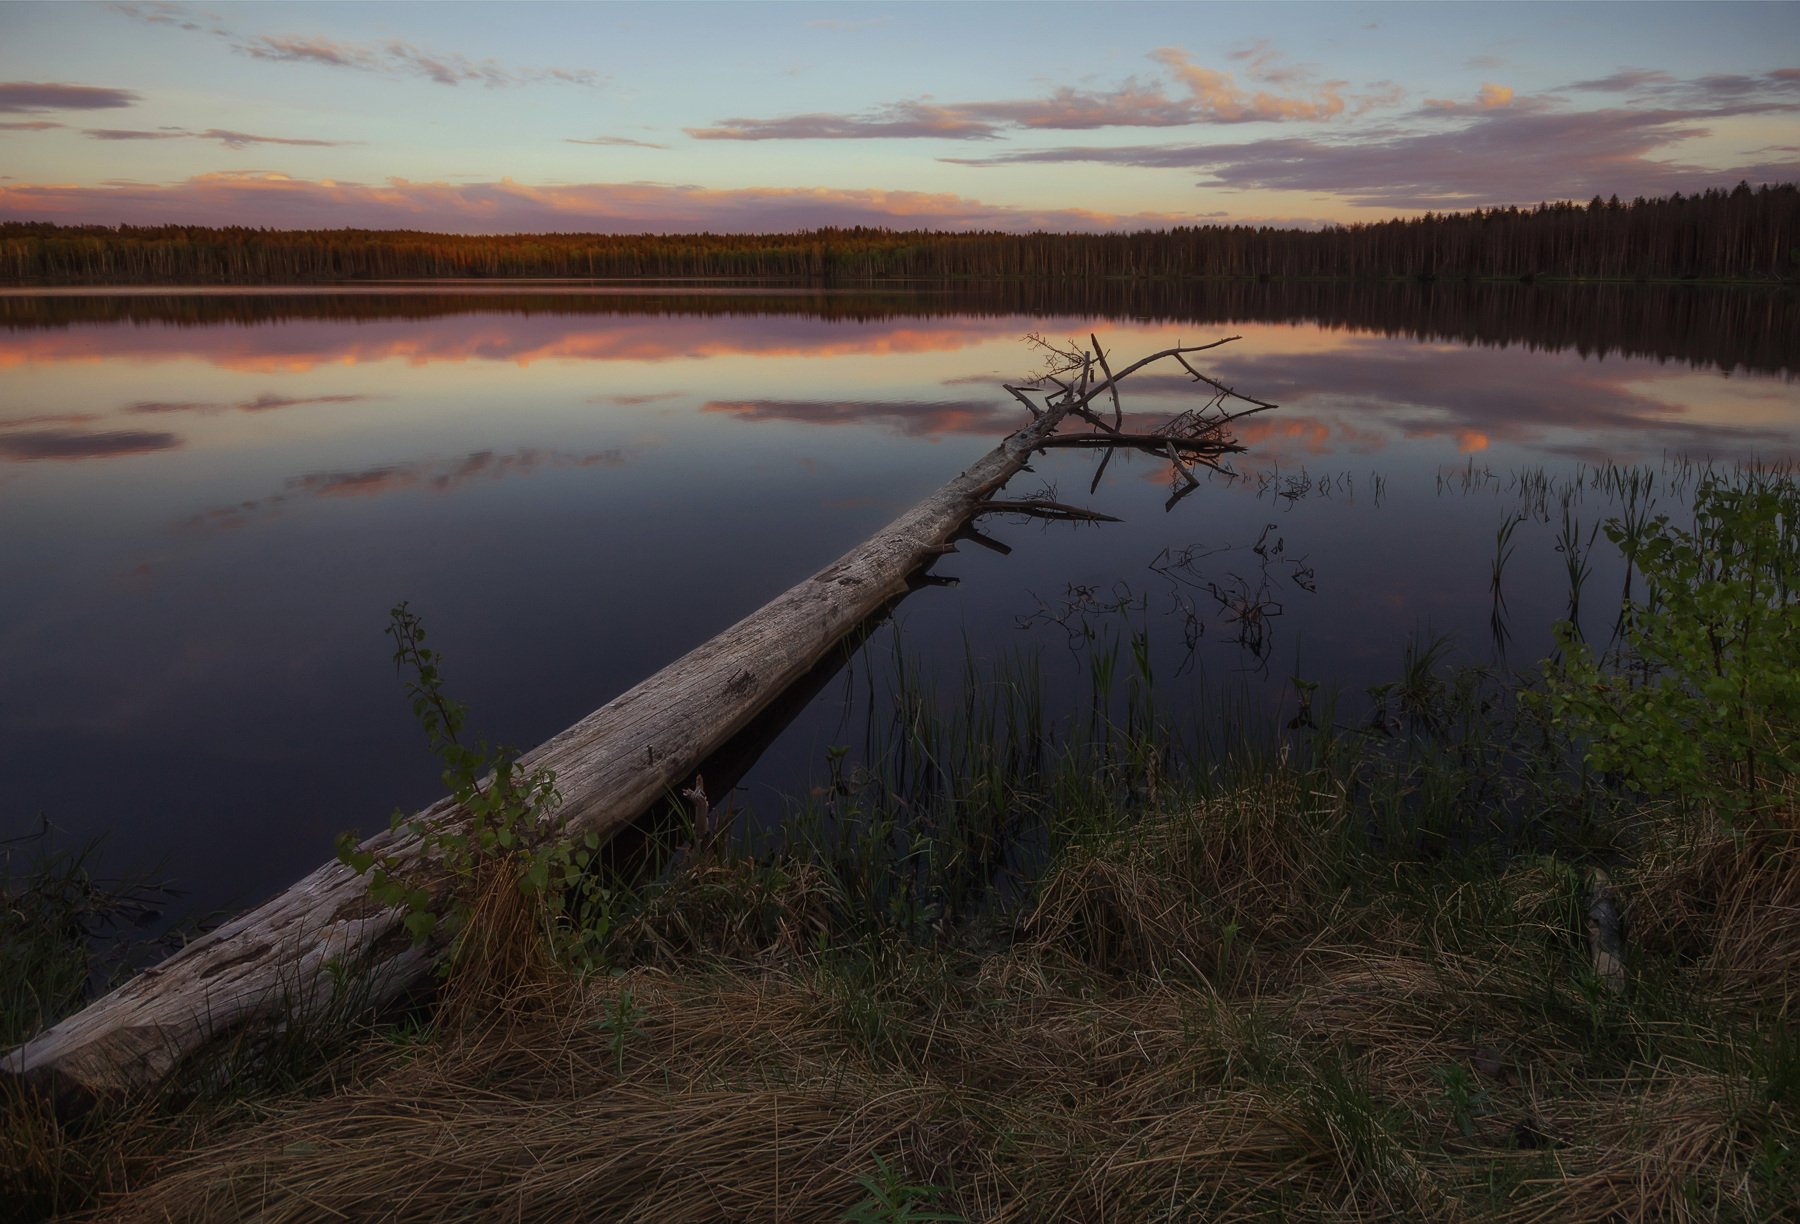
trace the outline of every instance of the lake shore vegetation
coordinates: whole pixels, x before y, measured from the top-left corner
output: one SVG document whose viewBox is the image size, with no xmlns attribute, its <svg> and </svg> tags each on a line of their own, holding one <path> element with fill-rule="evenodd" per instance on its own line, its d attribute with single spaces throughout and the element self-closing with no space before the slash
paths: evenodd
<svg viewBox="0 0 1800 1224">
<path fill-rule="evenodd" d="M 730 840 L 677 824 L 650 856 L 593 871 L 547 908 L 522 859 L 493 853 L 463 903 L 471 940 L 433 997 L 376 1020 L 353 1014 L 232 1048 L 160 1093 L 69 1121 L 15 1098 L 0 1112 L 0 1198 L 21 1217 L 181 1220 L 441 1219 L 800 1220 L 1787 1220 L 1800 1210 L 1800 799 L 1800 487 L 1789 474 L 1749 471 L 1700 480 L 1687 523 L 1627 513 L 1607 527 L 1638 581 L 1604 647 L 1563 629 L 1557 655 L 1525 675 L 1450 664 L 1442 642 L 1406 643 L 1400 673 L 1361 709 L 1298 682 L 1299 710 L 1284 728 L 1167 727 L 1158 716 L 1147 654 L 1128 624 L 1086 625 L 1093 698 L 1085 711 L 1046 711 L 1029 662 L 969 670 L 960 693 L 939 694 L 896 659 L 893 710 L 856 755 L 833 749 L 820 784 L 776 830 Z M 9 885 L 8 911 L 24 912 L 34 888 Z"/>
<path fill-rule="evenodd" d="M 1238 278 L 1681 280 L 1791 282 L 1800 276 L 1800 184 L 1737 188 L 1651 199 L 1567 201 L 1305 229 L 1242 225 L 1188 226 L 1114 234 L 900 231 L 859 227 L 779 234 L 454 234 L 346 229 L 301 231 L 191 226 L 70 226 L 33 222 L 0 223 L 0 284 L 281 284 L 404 279 L 588 278 L 745 278 L 839 285 L 1027 280 L 1077 281 Z"/>
</svg>

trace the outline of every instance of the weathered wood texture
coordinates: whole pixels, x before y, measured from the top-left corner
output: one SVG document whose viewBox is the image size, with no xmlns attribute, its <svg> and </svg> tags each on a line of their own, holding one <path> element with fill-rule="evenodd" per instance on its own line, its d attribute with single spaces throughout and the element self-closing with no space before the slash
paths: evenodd
<svg viewBox="0 0 1800 1224">
<path fill-rule="evenodd" d="M 521 758 L 523 767 L 554 770 L 568 832 L 610 836 L 676 787 L 689 783 L 697 766 L 807 671 L 860 622 L 905 591 L 909 575 L 949 548 L 949 538 L 970 521 L 980 501 L 1005 483 L 1066 414 L 1070 405 L 1056 405 L 850 553 Z M 243 913 L 5 1056 L 0 1073 L 38 1088 L 67 1107 L 153 1085 L 198 1051 L 249 1027 L 320 1013 L 334 1006 L 335 966 L 360 966 L 372 1006 L 395 998 L 428 971 L 445 952 L 440 941 L 414 946 L 395 911 L 371 900 L 363 877 L 333 860 L 253 911 Z M 365 840 L 362 848 L 411 866 L 423 850 L 408 824 Z M 418 814 L 429 825 L 461 818 L 446 798 Z"/>
<path fill-rule="evenodd" d="M 1172 356 L 1199 381 L 1211 382 L 1185 362 L 1185 355 L 1230 342 L 1235 336 L 1204 345 L 1164 350 L 1112 373 L 1095 341 L 1096 354 L 1066 354 L 1082 372 L 1077 386 L 1046 374 L 1062 390 L 1039 407 L 1019 388 L 1008 387 L 1035 419 L 946 485 L 843 557 L 520 759 L 526 772 L 542 766 L 554 772 L 565 834 L 610 837 L 666 795 L 690 783 L 697 767 L 812 668 L 857 625 L 906 591 L 909 577 L 952 546 L 950 541 L 1070 415 L 1128 445 L 1137 444 L 1092 414 L 1089 405 L 1136 370 Z M 398 912 L 370 898 L 365 878 L 333 860 L 259 907 L 240 915 L 0 1059 L 0 1076 L 42 1091 L 66 1110 L 154 1085 L 198 1052 L 239 1033 L 294 1019 L 309 1019 L 346 1005 L 339 984 L 354 981 L 359 1006 L 378 1006 L 397 997 L 426 974 L 446 952 L 441 939 L 414 946 Z M 424 865 L 425 851 L 412 825 L 450 828 L 465 815 L 446 797 L 399 827 L 365 840 L 361 847 L 406 869 Z M 410 881 L 442 890 L 441 873 L 421 869 Z M 1211 428 L 1208 443 L 1223 453 L 1231 444 Z"/>
</svg>

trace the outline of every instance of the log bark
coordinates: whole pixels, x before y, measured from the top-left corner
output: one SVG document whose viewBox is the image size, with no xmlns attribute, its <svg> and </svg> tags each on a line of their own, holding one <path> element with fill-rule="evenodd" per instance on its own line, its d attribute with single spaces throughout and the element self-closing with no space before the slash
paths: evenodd
<svg viewBox="0 0 1800 1224">
<path fill-rule="evenodd" d="M 522 771 L 545 767 L 554 772 L 567 834 L 609 837 L 672 791 L 692 782 L 697 767 L 813 666 L 858 624 L 906 591 L 909 576 L 953 547 L 949 539 L 971 521 L 981 500 L 1003 485 L 1067 414 L 1068 406 L 1053 406 L 930 496 L 846 555 L 521 758 Z M 256 1026 L 318 1018 L 346 1005 L 345 983 L 354 981 L 358 1006 L 378 1006 L 397 998 L 432 969 L 445 952 L 442 939 L 416 946 L 401 924 L 401 913 L 369 898 L 366 879 L 333 860 L 257 908 L 238 916 L 0 1059 L 0 1075 L 44 1094 L 64 1113 L 78 1112 L 96 1100 L 153 1087 L 202 1050 Z M 406 866 L 422 865 L 423 850 L 409 823 L 363 841 L 362 848 Z M 462 818 L 448 797 L 424 809 L 415 820 L 442 826 Z"/>
<path fill-rule="evenodd" d="M 1012 477 L 1070 414 L 1105 428 L 1087 409 L 1134 371 L 1163 359 L 1211 349 L 1238 337 L 1197 346 L 1181 346 L 1150 355 L 1115 373 L 1101 360 L 1104 377 L 1093 381 L 1094 355 L 1082 356 L 1083 383 L 1037 407 L 1021 389 L 1008 387 L 1034 414 L 1033 420 L 947 484 L 840 559 L 519 759 L 521 773 L 548 768 L 563 799 L 557 813 L 564 836 L 609 838 L 664 797 L 692 783 L 698 766 L 752 721 L 863 621 L 903 594 L 920 567 L 948 551 L 988 498 Z M 76 1113 L 95 1101 L 153 1087 L 201 1052 L 240 1034 L 394 1001 L 428 973 L 446 953 L 443 937 L 415 945 L 396 910 L 370 898 L 366 878 L 334 859 L 259 907 L 240 915 L 0 1058 L 0 1079 L 42 1093 L 63 1113 Z M 434 908 L 441 904 L 445 872 L 431 870 L 415 825 L 451 830 L 467 816 L 447 797 L 360 846 L 433 894 Z"/>
</svg>

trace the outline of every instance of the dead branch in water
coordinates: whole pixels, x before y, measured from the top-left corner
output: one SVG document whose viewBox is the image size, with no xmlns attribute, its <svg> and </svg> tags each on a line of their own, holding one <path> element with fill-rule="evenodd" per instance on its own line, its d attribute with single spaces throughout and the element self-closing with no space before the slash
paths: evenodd
<svg viewBox="0 0 1800 1224">
<path fill-rule="evenodd" d="M 1140 449 L 1150 452 L 1161 452 L 1169 445 L 1188 452 L 1190 460 L 1195 453 L 1214 454 L 1242 453 L 1247 449 L 1234 443 L 1216 442 L 1190 437 L 1174 436 L 1158 432 L 1145 433 L 1121 433 L 1116 435 L 1088 434 L 1058 435 L 1045 439 L 1039 449 L 1091 448 L 1108 448 Z"/>
<path fill-rule="evenodd" d="M 1045 500 L 1029 500 L 1007 501 L 990 500 L 978 507 L 978 514 L 1010 513 L 1061 521 L 1121 522 L 1117 517 L 1055 501 Z"/>
<path fill-rule="evenodd" d="M 1209 350 L 1239 339 L 1234 335 L 1204 345 L 1172 347 L 1150 355 L 1114 373 L 1097 336 L 1090 333 L 1091 352 L 1072 343 L 1060 346 L 1036 334 L 1026 337 L 1048 355 L 1046 371 L 1035 381 L 1052 383 L 1057 389 L 1054 393 L 1035 388 L 1045 401 L 1042 409 L 1028 397 L 1031 387 L 1007 384 L 1006 389 L 1036 414 L 1055 406 L 1093 427 L 1095 433 L 1052 436 L 1041 447 L 1106 447 L 1106 453 L 1094 475 L 1089 493 L 1095 492 L 1116 447 L 1168 457 L 1175 488 L 1164 510 L 1170 509 L 1199 484 L 1191 465 L 1198 465 L 1227 476 L 1234 475 L 1218 461 L 1224 455 L 1244 450 L 1229 438 L 1228 426 L 1244 417 L 1275 408 L 1275 404 L 1244 394 L 1195 368 L 1188 355 Z M 1175 359 L 1195 383 L 1212 389 L 1211 397 L 1199 410 L 1187 410 L 1152 431 L 1128 431 L 1118 386 L 1132 373 L 1164 359 Z M 1090 407 L 1103 394 L 1110 397 L 1113 408 L 1112 421 L 1102 420 Z M 1235 399 L 1251 406 L 1237 412 L 1227 411 L 1225 404 Z M 1097 365 L 1102 376 L 1097 382 L 1090 376 Z"/>
</svg>

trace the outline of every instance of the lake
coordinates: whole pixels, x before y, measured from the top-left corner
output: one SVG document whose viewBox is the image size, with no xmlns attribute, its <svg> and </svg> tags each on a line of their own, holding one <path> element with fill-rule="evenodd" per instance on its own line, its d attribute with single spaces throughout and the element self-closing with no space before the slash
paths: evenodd
<svg viewBox="0 0 1800 1224">
<path fill-rule="evenodd" d="M 182 887 L 175 917 L 254 904 L 330 856 L 333 835 L 435 799 L 441 786 L 389 660 L 388 608 L 409 600 L 445 656 L 446 685 L 490 737 L 524 747 L 540 742 L 837 557 L 987 450 L 1025 415 L 1000 385 L 1042 367 L 1025 335 L 1102 340 L 1117 365 L 1179 342 L 1242 338 L 1201 358 L 1211 375 L 1281 407 L 1240 422 L 1234 480 L 1215 476 L 1171 507 L 1169 464 L 1122 451 L 1090 494 L 1097 454 L 1056 450 L 1014 481 L 1008 497 L 1042 489 L 1125 520 L 1098 526 L 987 518 L 982 529 L 1011 552 L 965 545 L 932 571 L 957 582 L 917 591 L 778 736 L 734 792 L 735 803 L 771 820 L 823 773 L 827 747 L 855 742 L 895 652 L 954 689 L 965 665 L 1036 659 L 1051 706 L 1081 707 L 1094 653 L 1144 635 L 1165 715 L 1201 724 L 1223 706 L 1274 728 L 1294 708 L 1296 676 L 1354 696 L 1397 673 L 1409 635 L 1447 636 L 1460 660 L 1496 659 L 1490 574 L 1500 526 L 1525 511 L 1504 576 L 1508 663 L 1541 658 L 1569 601 L 1568 543 L 1588 566 L 1583 621 L 1602 636 L 1616 611 L 1623 571 L 1595 530 L 1610 512 L 1606 465 L 1647 465 L 1658 508 L 1678 514 L 1694 463 L 1791 463 L 1800 453 L 1800 308 L 1792 291 L 1692 287 L 1391 285 L 1118 286 L 1082 298 L 1039 286 L 927 293 L 554 284 L 205 291 L 7 291 L 0 299 L 0 835 L 20 838 L 49 821 L 61 846 L 101 837 L 105 869 L 152 872 Z M 1153 423 L 1205 402 L 1160 367 L 1125 383 L 1126 409 Z"/>
</svg>

